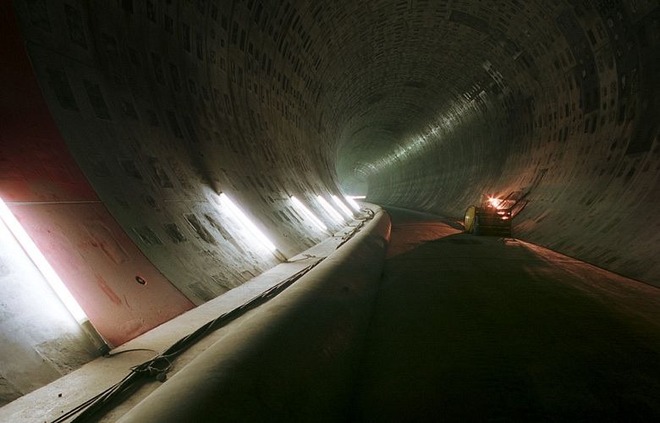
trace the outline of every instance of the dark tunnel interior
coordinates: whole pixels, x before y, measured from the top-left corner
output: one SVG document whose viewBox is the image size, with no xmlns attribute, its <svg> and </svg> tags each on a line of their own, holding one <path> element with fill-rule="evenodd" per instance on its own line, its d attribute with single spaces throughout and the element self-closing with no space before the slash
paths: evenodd
<svg viewBox="0 0 660 423">
<path fill-rule="evenodd" d="M 660 8 L 656 0 L 531 0 L 371 0 L 365 1 L 213 0 L 16 0 L 2 5 L 2 95 L 0 129 L 0 195 L 58 272 L 99 331 L 114 347 L 189 309 L 220 296 L 280 262 L 320 242 L 340 227 L 316 200 L 318 196 L 366 196 L 367 202 L 426 212 L 461 221 L 465 209 L 488 195 L 518 194 L 527 204 L 513 222 L 513 236 L 651 285 L 660 286 L 660 219 L 660 138 Z M 36 378 L 6 368 L 1 370 L 0 405 L 87 361 L 90 354 L 74 335 L 49 341 L 26 341 L 42 357 L 69 347 L 70 356 L 52 356 L 56 364 Z M 221 192 L 241 206 L 278 249 L 276 254 L 254 248 L 222 209 Z M 39 326 L 15 304 L 4 305 L 7 329 Z M 320 231 L 292 201 L 292 196 L 300 200 L 329 227 Z M 0 279 L 12 280 L 12 265 L 4 255 L 0 259 Z M 24 301 L 9 293 L 7 303 Z"/>
</svg>

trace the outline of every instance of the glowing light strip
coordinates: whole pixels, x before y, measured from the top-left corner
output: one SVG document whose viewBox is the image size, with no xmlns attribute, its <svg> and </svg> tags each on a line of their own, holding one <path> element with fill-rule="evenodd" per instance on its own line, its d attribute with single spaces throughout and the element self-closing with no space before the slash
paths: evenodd
<svg viewBox="0 0 660 423">
<path fill-rule="evenodd" d="M 0 218 L 10 231 L 35 265 L 53 290 L 74 318 L 81 324 L 88 321 L 88 317 L 46 259 L 6 205 L 2 199 L 0 199 Z"/>
<path fill-rule="evenodd" d="M 275 252 L 277 248 L 256 226 L 244 213 L 226 194 L 222 193 L 220 195 L 220 202 L 224 209 L 237 220 L 241 223 L 248 232 L 257 239 L 259 243 L 265 247 L 271 252 Z"/>
<path fill-rule="evenodd" d="M 349 204 L 355 211 L 359 212 L 361 208 L 360 207 L 354 200 L 354 198 L 365 198 L 362 196 L 345 196 L 346 200 Z"/>
<path fill-rule="evenodd" d="M 354 218 L 353 214 L 350 210 L 336 195 L 332 195 L 331 197 L 332 199 L 341 211 L 349 218 Z"/>
<path fill-rule="evenodd" d="M 445 134 L 449 133 L 457 128 L 461 122 L 470 117 L 470 112 L 477 108 L 475 100 L 472 96 L 467 96 L 472 100 L 462 99 L 451 105 L 446 111 L 440 114 L 438 121 L 430 124 L 428 130 L 422 134 L 411 139 L 406 140 L 397 146 L 396 150 L 367 166 L 363 169 L 366 176 L 382 170 L 399 162 L 409 160 L 416 155 L 423 154 L 424 150 L 431 146 L 442 142 Z"/>
<path fill-rule="evenodd" d="M 321 205 L 328 213 L 337 223 L 344 223 L 345 219 L 337 212 L 321 195 L 317 195 L 317 200 Z"/>
<path fill-rule="evenodd" d="M 326 225 L 322 222 L 301 202 L 294 196 L 290 196 L 291 200 L 294 206 L 304 214 L 307 218 L 313 222 L 315 226 L 323 231 L 327 231 Z"/>
</svg>

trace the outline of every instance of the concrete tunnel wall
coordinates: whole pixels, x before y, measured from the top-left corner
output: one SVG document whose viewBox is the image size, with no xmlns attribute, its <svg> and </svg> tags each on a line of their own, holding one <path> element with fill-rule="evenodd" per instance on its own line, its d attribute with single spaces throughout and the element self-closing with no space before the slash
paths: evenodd
<svg viewBox="0 0 660 423">
<path fill-rule="evenodd" d="M 375 215 L 355 236 L 279 296 L 226 327 L 226 333 L 161 387 L 145 398 L 119 419 L 120 423 L 137 422 L 179 422 L 184 420 L 219 421 L 306 421 L 329 422 L 345 421 L 355 387 L 353 381 L 365 348 L 365 339 L 380 286 L 391 227 L 389 214 L 374 207 Z"/>
<path fill-rule="evenodd" d="M 22 159 L 2 182 L 0 194 L 19 215 L 25 202 L 36 205 L 22 220 L 56 250 L 63 245 L 55 264 L 72 276 L 68 283 L 97 310 L 94 323 L 119 328 L 114 343 L 136 336 L 170 317 L 161 313 L 175 306 L 177 313 L 222 294 L 276 263 L 276 257 L 255 252 L 218 207 L 216 194 L 224 191 L 244 207 L 287 257 L 329 235 L 314 228 L 290 203 L 290 194 L 300 198 L 332 228 L 337 228 L 313 199 L 318 195 L 368 192 L 370 201 L 457 216 L 484 193 L 528 192 L 529 204 L 515 222 L 515 235 L 659 286 L 660 267 L 657 263 L 660 227 L 654 211 L 660 194 L 657 104 L 660 45 L 659 9 L 655 1 L 457 2 L 412 0 L 354 2 L 246 1 L 14 1 L 8 8 L 16 15 L 35 79 L 65 147 L 55 149 L 42 134 L 27 137 L 18 130 L 3 138 L 3 169 Z M 2 104 L 15 122 L 22 122 L 28 106 L 12 109 L 16 94 Z M 133 277 L 149 271 L 149 284 L 138 288 Z M 39 208 L 53 201 L 62 203 L 57 210 Z M 173 288 L 182 297 L 164 296 L 160 292 Z M 152 265 L 135 259 L 138 249 Z M 137 300 L 156 308 L 135 307 Z"/>
<path fill-rule="evenodd" d="M 430 211 L 449 216 L 460 216 L 468 205 L 480 203 L 484 194 L 506 195 L 514 190 L 527 193 L 528 205 L 514 222 L 514 235 L 654 285 L 660 285 L 660 265 L 657 259 L 660 243 L 660 224 L 655 215 L 660 192 L 660 146 L 658 135 L 660 76 L 660 11 L 654 2 L 579 1 L 553 4 L 501 2 L 496 6 L 452 9 L 446 16 L 446 30 L 457 44 L 450 54 L 465 55 L 454 60 L 444 75 L 457 72 L 470 83 L 447 86 L 445 105 L 440 108 L 441 113 L 426 126 L 406 134 L 404 142 L 372 163 L 373 167 L 361 166 L 362 179 L 368 179 L 370 201 Z M 354 125 L 361 126 L 372 117 L 368 114 Z M 424 82 L 425 87 L 433 86 L 431 73 Z"/>
</svg>

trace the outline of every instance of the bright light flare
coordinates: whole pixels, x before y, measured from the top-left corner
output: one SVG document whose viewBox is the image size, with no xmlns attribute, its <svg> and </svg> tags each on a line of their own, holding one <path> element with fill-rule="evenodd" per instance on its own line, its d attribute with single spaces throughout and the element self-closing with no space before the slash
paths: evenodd
<svg viewBox="0 0 660 423">
<path fill-rule="evenodd" d="M 361 209 L 357 202 L 356 203 L 355 199 L 363 199 L 366 197 L 364 196 L 345 196 L 346 200 L 353 209 L 358 213 Z"/>
<path fill-rule="evenodd" d="M 297 209 L 301 211 L 304 216 L 308 219 L 318 228 L 323 231 L 327 231 L 326 225 L 321 221 L 301 202 L 294 196 L 290 196 L 291 200 L 293 204 Z"/>
<path fill-rule="evenodd" d="M 0 200 L 0 219 L 1 219 L 46 280 L 55 293 L 78 323 L 82 324 L 88 321 L 88 317 L 67 288 L 33 241 L 25 231 L 13 214 L 1 198 Z"/>
<path fill-rule="evenodd" d="M 493 207 L 497 209 L 499 208 L 502 203 L 502 200 L 498 198 L 493 197 L 489 197 L 488 199 L 488 203 Z"/>
<path fill-rule="evenodd" d="M 317 200 L 326 211 L 336 222 L 341 224 L 345 222 L 345 220 L 327 201 L 321 195 L 317 195 Z"/>
<path fill-rule="evenodd" d="M 336 195 L 332 195 L 331 197 L 333 201 L 342 212 L 343 213 L 349 218 L 354 218 L 353 214 L 350 210 Z"/>
<path fill-rule="evenodd" d="M 224 210 L 225 210 L 233 217 L 240 222 L 245 229 L 263 246 L 270 252 L 275 252 L 277 248 L 257 227 L 237 205 L 225 194 L 221 192 L 220 197 L 220 203 Z"/>
</svg>

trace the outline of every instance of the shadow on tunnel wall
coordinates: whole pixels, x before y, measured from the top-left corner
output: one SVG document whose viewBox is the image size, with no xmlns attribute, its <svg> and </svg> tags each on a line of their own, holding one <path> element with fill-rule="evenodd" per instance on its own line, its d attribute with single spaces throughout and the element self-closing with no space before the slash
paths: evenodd
<svg viewBox="0 0 660 423">
<path fill-rule="evenodd" d="M 660 285 L 660 220 L 656 219 L 660 196 L 660 147 L 657 116 L 660 68 L 660 7 L 653 1 L 592 0 L 474 2 L 377 0 L 372 2 L 246 1 L 122 1 L 16 0 L 11 3 L 20 24 L 20 43 L 25 45 L 42 94 L 68 152 L 63 159 L 37 137 L 35 151 L 26 151 L 19 136 L 10 147 L 24 160 L 21 172 L 2 174 L 33 188 L 35 179 L 21 179 L 32 163 L 39 166 L 35 178 L 51 189 L 50 173 L 91 184 L 83 199 L 94 203 L 119 224 L 114 238 L 130 239 L 163 277 L 196 306 L 226 292 L 277 263 L 277 258 L 260 254 L 235 235 L 237 229 L 218 207 L 218 193 L 227 193 L 243 207 L 286 257 L 302 251 L 329 235 L 312 227 L 290 203 L 293 194 L 325 219 L 331 231 L 337 227 L 314 201 L 317 195 L 341 194 L 336 181 L 368 182 L 368 200 L 457 218 L 483 195 L 527 191 L 529 204 L 515 221 L 514 235 L 652 284 Z M 10 101 L 6 107 L 20 123 L 24 105 Z M 77 228 L 82 216 L 65 212 L 63 219 Z M 105 255 L 123 264 L 122 252 L 116 249 Z M 133 269 L 130 278 L 120 281 L 136 289 Z M 74 243 L 70 256 L 82 259 Z M 121 303 L 106 292 L 98 297 Z M 66 242 L 73 232 L 62 230 Z"/>
<path fill-rule="evenodd" d="M 178 5 L 134 2 L 72 4 L 15 1 L 30 55 L 55 119 L 71 151 L 106 206 L 148 256 L 178 288 L 197 304 L 223 293 L 273 264 L 234 242 L 211 204 L 215 193 L 227 191 L 244 203 L 286 254 L 296 252 L 320 239 L 303 226 L 288 202 L 289 195 L 311 196 L 337 192 L 336 180 L 360 180 L 367 174 L 370 201 L 456 216 L 483 194 L 530 190 L 530 204 L 517 221 L 517 233 L 524 238 L 651 283 L 660 283 L 660 268 L 653 259 L 660 241 L 653 207 L 658 193 L 657 103 L 659 66 L 658 7 L 651 2 L 536 2 L 488 8 L 469 4 L 452 6 L 440 2 L 396 12 L 386 0 L 380 3 L 383 18 L 379 22 L 373 10 L 352 5 L 336 16 L 324 5 L 225 2 Z M 362 27 L 347 24 L 352 11 L 364 20 Z M 334 174 L 339 162 L 342 173 L 356 172 L 355 176 Z M 396 23 L 400 18 L 409 24 L 400 31 Z M 425 15 L 436 25 L 421 25 Z"/>
<path fill-rule="evenodd" d="M 654 285 L 660 285 L 660 267 L 656 258 L 660 250 L 660 225 L 656 212 L 660 195 L 660 147 L 657 119 L 650 116 L 658 111 L 660 40 L 658 29 L 660 11 L 656 5 L 593 1 L 556 3 L 549 18 L 539 24 L 545 29 L 531 37 L 515 36 L 530 33 L 523 29 L 501 31 L 490 25 L 492 21 L 473 11 L 452 11 L 448 19 L 460 27 L 479 32 L 494 48 L 486 64 L 473 74 L 475 89 L 463 91 L 455 101 L 464 105 L 456 124 L 440 123 L 435 134 L 427 132 L 410 143 L 412 147 L 385 158 L 385 164 L 370 173 L 368 201 L 427 211 L 459 219 L 467 206 L 479 203 L 484 194 L 504 196 L 513 191 L 527 191 L 529 204 L 514 222 L 514 235 Z M 510 23 L 517 22 L 523 17 L 512 17 Z M 543 6 L 529 4 L 525 9 Z"/>
</svg>

